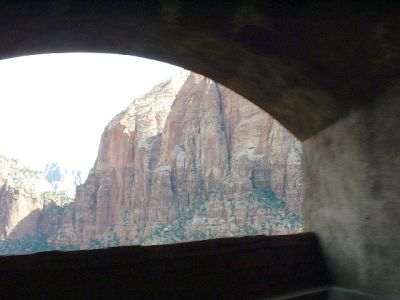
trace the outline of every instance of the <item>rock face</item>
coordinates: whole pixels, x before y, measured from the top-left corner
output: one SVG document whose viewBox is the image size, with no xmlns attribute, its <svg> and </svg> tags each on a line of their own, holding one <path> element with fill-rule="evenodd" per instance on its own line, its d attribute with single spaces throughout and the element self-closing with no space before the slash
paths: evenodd
<svg viewBox="0 0 400 300">
<path fill-rule="evenodd" d="M 141 98 L 136 99 L 107 125 L 102 136 L 97 159 L 84 184 L 77 186 L 75 201 L 69 197 L 68 190 L 80 181 L 80 173 L 67 171 L 54 164 L 50 164 L 40 173 L 28 169 L 15 161 L 0 157 L 0 235 L 4 241 L 0 242 L 0 254 L 12 254 L 57 249 L 83 249 L 135 244 L 156 244 L 253 234 L 287 234 L 302 231 L 301 200 L 302 183 L 300 143 L 276 121 L 266 113 L 230 90 L 203 76 L 185 71 L 179 74 L 171 80 L 158 86 Z"/>
<path fill-rule="evenodd" d="M 64 190 L 59 191 L 45 178 L 47 173 L 44 173 L 30 169 L 19 161 L 0 156 L 0 254 L 19 254 L 46 250 L 50 250 L 54 248 L 60 249 L 65 247 L 69 248 L 76 243 L 75 232 L 73 220 L 74 210 L 74 205 L 73 201 Z M 53 179 L 53 183 L 59 182 L 61 186 L 69 186 L 69 182 Z"/>
<path fill-rule="evenodd" d="M 0 180 L 0 236 L 4 238 L 9 236 L 14 230 L 14 236 L 24 235 L 30 232 L 29 226 L 34 232 L 35 228 L 35 225 L 39 216 L 34 213 L 42 208 L 42 202 L 37 196 L 24 190 L 20 190 L 8 185 L 6 180 Z M 21 226 L 17 227 L 23 219 L 28 226 Z"/>
<path fill-rule="evenodd" d="M 107 240 L 107 246 L 114 243 L 127 244 L 150 244 L 248 234 L 283 234 L 301 231 L 301 192 L 302 188 L 300 143 L 276 121 L 263 111 L 233 92 L 203 76 L 185 72 L 170 82 L 158 86 L 142 98 L 136 100 L 124 111 L 115 117 L 106 127 L 102 137 L 97 160 L 86 182 L 78 188 L 76 199 L 76 234 L 78 244 L 85 249 Z"/>
<path fill-rule="evenodd" d="M 8 159 L 0 155 L 0 236 L 4 238 L 10 235 L 18 236 L 33 232 L 35 229 L 33 228 L 39 216 L 36 212 L 39 212 L 43 206 L 43 201 L 37 188 L 40 184 L 40 174 L 27 168 L 17 160 Z M 20 222 L 24 221 L 25 226 Z"/>
</svg>

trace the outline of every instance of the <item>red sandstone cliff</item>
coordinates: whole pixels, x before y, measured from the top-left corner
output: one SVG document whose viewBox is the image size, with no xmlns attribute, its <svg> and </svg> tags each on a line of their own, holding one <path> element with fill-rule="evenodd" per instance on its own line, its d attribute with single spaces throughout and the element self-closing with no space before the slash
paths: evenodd
<svg viewBox="0 0 400 300">
<path fill-rule="evenodd" d="M 89 248 L 130 244 L 153 244 L 251 234 L 283 234 L 301 231 L 301 192 L 302 188 L 300 143 L 272 117 L 235 93 L 207 78 L 193 73 L 183 72 L 170 81 L 157 86 L 144 97 L 134 100 L 130 106 L 115 117 L 106 127 L 102 136 L 97 159 L 85 183 L 77 188 L 75 202 L 65 201 L 64 196 L 56 193 L 39 193 L 37 188 L 44 179 L 42 175 L 25 167 L 17 161 L 0 157 L 0 237 L 8 239 L 0 244 L 0 252 L 6 254 L 31 252 L 55 249 Z"/>
<path fill-rule="evenodd" d="M 36 229 L 34 229 L 39 217 L 38 213 L 43 206 L 43 202 L 39 194 L 34 189 L 35 182 L 28 180 L 29 174 L 26 175 L 22 172 L 19 174 L 15 174 L 14 169 L 22 169 L 22 165 L 18 161 L 8 159 L 0 155 L 0 236 L 5 238 L 12 234 L 17 237 L 30 233 Z M 25 219 L 23 227 L 20 222 Z M 35 181 L 35 174 L 32 174 Z M 29 170 L 24 170 L 25 172 L 29 172 Z"/>
<path fill-rule="evenodd" d="M 84 248 L 91 247 L 91 242 L 112 239 L 119 244 L 156 243 L 247 234 L 274 234 L 295 232 L 301 229 L 301 154 L 300 143 L 274 119 L 261 110 L 238 95 L 209 79 L 193 73 L 183 73 L 172 81 L 158 86 L 142 98 L 135 100 L 128 108 L 113 119 L 104 131 L 96 163 L 86 182 L 78 188 L 76 199 L 76 235 L 78 244 Z"/>
<path fill-rule="evenodd" d="M 41 172 L 30 169 L 19 161 L 0 156 L 0 254 L 8 254 L 25 253 L 52 249 L 53 245 L 57 248 L 76 244 L 75 232 L 73 219 L 74 209 L 74 204 L 69 196 L 65 193 L 54 190 L 51 184 L 46 180 Z M 38 242 L 38 236 L 41 240 L 41 243 L 36 249 L 34 244 Z M 5 246 L 1 241 L 6 238 L 9 243 Z M 30 244 L 34 245 L 29 249 L 24 249 Z M 45 247 L 48 242 L 49 248 Z M 11 239 L 16 242 L 10 242 Z"/>
</svg>

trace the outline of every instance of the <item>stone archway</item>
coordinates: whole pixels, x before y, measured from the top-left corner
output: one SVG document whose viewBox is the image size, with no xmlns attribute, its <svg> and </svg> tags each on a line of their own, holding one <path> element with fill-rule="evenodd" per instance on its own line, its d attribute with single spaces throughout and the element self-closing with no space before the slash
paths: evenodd
<svg viewBox="0 0 400 300">
<path fill-rule="evenodd" d="M 396 4 L 387 7 L 325 4 L 292 5 L 260 1 L 232 1 L 228 4 L 209 1 L 133 1 L 128 4 L 124 1 L 96 3 L 77 1 L 17 1 L 0 4 L 0 59 L 31 54 L 55 52 L 84 51 L 138 55 L 179 65 L 207 76 L 232 89 L 266 110 L 305 143 L 305 220 L 309 230 L 315 231 L 321 240 L 332 270 L 335 284 L 366 293 L 389 296 L 399 296 L 400 271 L 393 267 L 400 262 L 398 251 L 400 240 L 397 234 L 400 224 L 398 200 L 400 193 L 398 185 L 400 162 L 396 157 L 400 143 L 398 109 L 397 101 L 400 64 L 400 28 L 398 24 L 399 9 Z"/>
<path fill-rule="evenodd" d="M 32 3 L 23 0 L 1 5 L 0 23 L 0 59 L 22 55 L 58 52 L 98 52 L 136 55 L 172 63 L 205 75 L 221 83 L 249 99 L 264 109 L 302 140 L 306 139 L 345 115 L 354 107 L 369 101 L 373 95 L 384 89 L 396 73 L 395 65 L 399 63 L 398 42 L 390 37 L 397 32 L 395 12 L 372 7 L 299 6 L 287 4 L 272 4 L 264 1 L 219 3 L 190 1 L 133 1 L 129 4 L 124 1 L 104 2 L 100 4 L 80 1 L 43 1 Z M 351 14 L 357 8 L 357 15 Z"/>
</svg>

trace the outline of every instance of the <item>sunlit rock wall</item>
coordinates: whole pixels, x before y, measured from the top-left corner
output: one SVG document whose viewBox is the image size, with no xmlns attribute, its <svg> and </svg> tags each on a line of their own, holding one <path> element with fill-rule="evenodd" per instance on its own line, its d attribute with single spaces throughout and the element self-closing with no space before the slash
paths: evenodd
<svg viewBox="0 0 400 300">
<path fill-rule="evenodd" d="M 301 205 L 302 177 L 301 172 L 301 149 L 299 141 L 269 115 L 240 96 L 211 80 L 193 73 L 183 72 L 171 81 L 157 86 L 144 97 L 134 100 L 129 107 L 114 118 L 104 130 L 97 160 L 86 182 L 78 188 L 76 200 L 76 234 L 78 244 L 85 248 L 103 241 L 108 245 L 141 243 L 150 244 L 249 234 L 286 234 L 302 230 Z"/>
</svg>

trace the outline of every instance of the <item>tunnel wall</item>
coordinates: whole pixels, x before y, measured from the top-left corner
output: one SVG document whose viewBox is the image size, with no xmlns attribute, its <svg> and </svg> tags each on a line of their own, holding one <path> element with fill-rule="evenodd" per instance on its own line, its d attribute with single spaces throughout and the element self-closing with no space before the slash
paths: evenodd
<svg viewBox="0 0 400 300">
<path fill-rule="evenodd" d="M 303 143 L 304 178 L 305 182 L 304 200 L 305 230 L 316 232 L 320 239 L 331 270 L 334 284 L 348 289 L 349 294 L 363 295 L 364 299 L 367 294 L 398 298 L 400 294 L 400 236 L 398 232 L 400 225 L 400 184 L 400 107 L 398 103 L 400 96 L 400 84 L 366 107 L 352 113 Z"/>
</svg>

